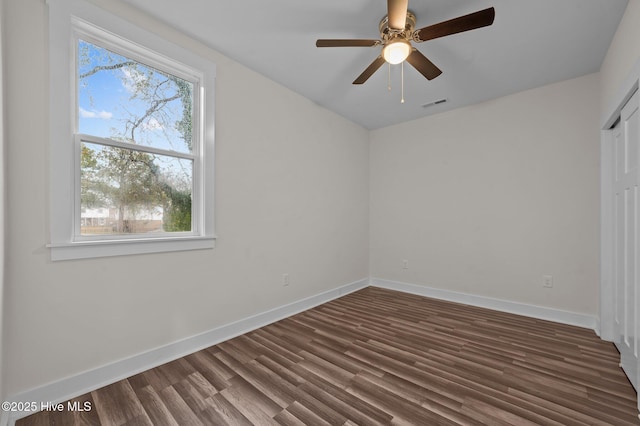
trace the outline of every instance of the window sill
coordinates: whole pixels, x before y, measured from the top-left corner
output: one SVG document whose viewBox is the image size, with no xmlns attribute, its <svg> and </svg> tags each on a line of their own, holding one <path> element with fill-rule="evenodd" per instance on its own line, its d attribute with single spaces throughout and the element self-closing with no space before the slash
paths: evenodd
<svg viewBox="0 0 640 426">
<path fill-rule="evenodd" d="M 172 237 L 167 238 L 156 238 L 152 239 L 100 241 L 87 241 L 68 243 L 59 243 L 46 245 L 51 249 L 51 260 L 56 261 L 130 255 L 194 250 L 213 249 L 215 246 L 215 237 Z"/>
</svg>

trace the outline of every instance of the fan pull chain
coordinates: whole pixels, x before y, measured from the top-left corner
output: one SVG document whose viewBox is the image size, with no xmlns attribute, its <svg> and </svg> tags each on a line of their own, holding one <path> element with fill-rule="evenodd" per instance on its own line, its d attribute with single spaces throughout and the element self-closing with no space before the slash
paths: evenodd
<svg viewBox="0 0 640 426">
<path fill-rule="evenodd" d="M 401 101 L 402 105 L 405 101 L 404 96 L 404 60 L 401 65 Z"/>
<path fill-rule="evenodd" d="M 386 63 L 388 64 L 388 90 L 390 93 L 391 89 L 391 65 L 390 63 Z"/>
</svg>

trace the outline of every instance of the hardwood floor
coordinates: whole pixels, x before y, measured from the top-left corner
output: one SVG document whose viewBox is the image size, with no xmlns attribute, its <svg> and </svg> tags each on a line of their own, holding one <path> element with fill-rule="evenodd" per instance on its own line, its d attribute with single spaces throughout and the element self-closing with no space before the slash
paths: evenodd
<svg viewBox="0 0 640 426">
<path fill-rule="evenodd" d="M 589 330 L 370 287 L 294 316 L 76 398 L 77 403 L 91 402 L 90 412 L 42 412 L 17 421 L 17 425 L 251 425 L 450 425 L 531 425 L 637 425 L 636 394 L 618 366 L 618 354 L 613 345 L 602 341 Z"/>
</svg>

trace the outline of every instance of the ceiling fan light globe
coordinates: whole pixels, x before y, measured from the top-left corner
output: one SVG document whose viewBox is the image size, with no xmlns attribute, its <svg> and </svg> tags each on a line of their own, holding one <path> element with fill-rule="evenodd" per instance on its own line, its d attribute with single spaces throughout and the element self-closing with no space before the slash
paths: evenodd
<svg viewBox="0 0 640 426">
<path fill-rule="evenodd" d="M 412 48 L 411 44 L 406 40 L 401 39 L 397 39 L 392 41 L 385 46 L 382 51 L 383 58 L 390 64 L 398 64 L 403 62 L 408 57 L 411 52 Z"/>
</svg>

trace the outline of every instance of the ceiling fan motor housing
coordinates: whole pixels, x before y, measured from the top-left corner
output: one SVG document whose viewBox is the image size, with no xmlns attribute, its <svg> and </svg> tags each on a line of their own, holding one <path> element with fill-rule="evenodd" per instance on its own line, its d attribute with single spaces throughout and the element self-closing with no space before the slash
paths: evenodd
<svg viewBox="0 0 640 426">
<path fill-rule="evenodd" d="M 407 11 L 406 21 L 404 30 L 400 30 L 394 29 L 389 27 L 389 19 L 388 15 L 384 17 L 381 21 L 379 25 L 379 29 L 381 38 L 385 44 L 388 42 L 397 38 L 402 38 L 410 41 L 413 37 L 413 33 L 415 29 L 416 19 L 415 15 L 411 12 Z"/>
</svg>

